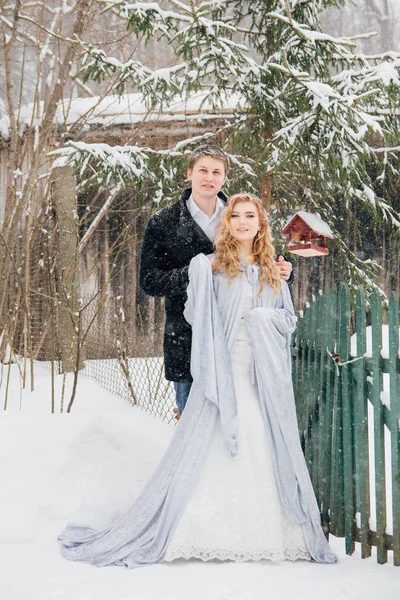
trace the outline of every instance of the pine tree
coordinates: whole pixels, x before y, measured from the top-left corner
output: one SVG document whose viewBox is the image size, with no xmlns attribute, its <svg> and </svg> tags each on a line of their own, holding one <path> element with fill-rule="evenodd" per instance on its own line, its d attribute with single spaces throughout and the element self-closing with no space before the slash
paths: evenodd
<svg viewBox="0 0 400 600">
<path fill-rule="evenodd" d="M 399 177 L 400 56 L 393 52 L 372 56 L 357 53 L 355 39 L 337 39 L 321 31 L 319 16 L 325 7 L 342 5 L 344 0 L 231 0 L 146 2 L 123 0 L 101 1 L 105 18 L 110 10 L 124 20 L 131 35 L 169 46 L 177 59 L 172 67 L 153 69 L 135 59 L 124 63 L 82 40 L 83 52 L 80 78 L 101 82 L 113 78 L 113 90 L 117 95 L 129 91 L 140 91 L 150 111 L 160 111 L 176 98 L 188 99 L 195 93 L 203 93 L 203 105 L 222 106 L 234 96 L 237 100 L 237 119 L 226 128 L 226 148 L 239 172 L 241 187 L 259 192 L 266 207 L 272 213 L 274 233 L 277 237 L 289 214 L 300 208 L 319 213 L 337 235 L 336 248 L 341 277 L 354 288 L 361 284 L 370 289 L 376 284 L 377 263 L 359 259 L 345 227 L 356 228 L 359 243 L 363 241 L 360 215 L 371 220 L 379 230 L 381 221 L 397 235 L 400 230 L 400 216 L 388 193 L 393 180 Z M 72 142 L 61 151 L 79 167 L 82 178 L 94 166 L 97 180 L 101 172 L 105 184 L 152 181 L 156 199 L 169 198 L 185 154 L 194 143 L 188 140 L 166 151 L 129 146 L 115 148 Z"/>
</svg>

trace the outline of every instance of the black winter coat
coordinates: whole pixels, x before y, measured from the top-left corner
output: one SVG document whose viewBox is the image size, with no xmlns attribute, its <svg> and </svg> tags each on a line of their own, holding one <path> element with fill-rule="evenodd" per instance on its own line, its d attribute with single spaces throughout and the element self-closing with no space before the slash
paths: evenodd
<svg viewBox="0 0 400 600">
<path fill-rule="evenodd" d="M 188 274 L 188 266 L 192 258 L 201 252 L 207 255 L 213 253 L 213 244 L 192 217 L 186 205 L 192 189 L 188 189 L 183 192 L 180 200 L 154 214 L 150 219 L 145 232 L 141 255 L 140 278 L 140 286 L 150 296 L 165 296 L 166 322 L 164 336 L 164 348 L 165 376 L 168 381 L 191 381 L 190 368 L 191 340 L 191 328 L 182 315 L 187 297 L 186 290 L 189 281 Z M 221 191 L 218 196 L 225 202 L 226 197 Z"/>
<path fill-rule="evenodd" d="M 183 311 L 187 296 L 186 291 L 189 281 L 188 274 L 189 264 L 192 258 L 200 253 L 207 255 L 213 253 L 213 244 L 191 216 L 186 203 L 191 194 L 191 188 L 183 192 L 179 201 L 158 211 L 150 218 L 145 232 L 141 255 L 140 276 L 140 287 L 150 296 L 165 296 L 166 322 L 164 336 L 165 379 L 173 381 L 192 381 L 190 370 L 191 340 L 191 328 L 184 318 Z M 226 203 L 227 197 L 221 192 L 217 195 Z M 288 282 L 292 282 L 293 274 Z"/>
</svg>

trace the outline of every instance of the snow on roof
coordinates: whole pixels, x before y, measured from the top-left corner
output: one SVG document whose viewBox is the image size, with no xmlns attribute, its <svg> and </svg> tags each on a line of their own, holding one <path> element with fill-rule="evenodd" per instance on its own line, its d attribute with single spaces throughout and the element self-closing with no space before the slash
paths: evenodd
<svg viewBox="0 0 400 600">
<path fill-rule="evenodd" d="M 302 211 L 298 211 L 288 222 L 285 227 L 297 216 L 307 223 L 311 229 L 321 235 L 331 238 L 335 237 L 333 233 L 328 224 L 323 221 L 319 216 L 315 214 Z"/>
<path fill-rule="evenodd" d="M 233 94 L 218 107 L 214 108 L 206 98 L 207 92 L 192 95 L 188 100 L 179 99 L 173 101 L 160 112 L 149 112 L 145 104 L 141 93 L 131 93 L 120 96 L 114 96 L 66 99 L 59 103 L 55 119 L 57 123 L 71 125 L 81 120 L 87 125 L 100 125 L 107 126 L 119 124 L 131 124 L 143 121 L 164 121 L 192 119 L 197 117 L 202 119 L 213 118 L 222 114 L 227 117 L 240 107 L 241 103 L 238 94 Z M 43 112 L 43 102 L 41 102 L 38 110 L 33 103 L 22 107 L 19 116 L 21 134 L 25 127 L 34 126 L 38 119 L 38 111 L 40 119 Z M 0 135 L 7 138 L 9 134 L 9 117 L 3 114 L 0 120 Z"/>
</svg>

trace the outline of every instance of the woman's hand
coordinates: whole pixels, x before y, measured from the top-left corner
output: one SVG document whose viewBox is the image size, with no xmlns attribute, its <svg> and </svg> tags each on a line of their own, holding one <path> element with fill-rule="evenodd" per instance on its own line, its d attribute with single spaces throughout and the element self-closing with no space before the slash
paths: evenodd
<svg viewBox="0 0 400 600">
<path fill-rule="evenodd" d="M 284 280 L 288 280 L 291 274 L 292 270 L 292 265 L 290 262 L 286 261 L 284 257 L 281 254 L 277 259 L 276 263 L 280 272 L 280 278 Z"/>
</svg>

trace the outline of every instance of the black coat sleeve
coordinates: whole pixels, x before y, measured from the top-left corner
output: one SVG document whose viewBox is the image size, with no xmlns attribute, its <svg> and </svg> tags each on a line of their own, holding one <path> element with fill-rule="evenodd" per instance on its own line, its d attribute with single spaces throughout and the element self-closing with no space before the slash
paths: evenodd
<svg viewBox="0 0 400 600">
<path fill-rule="evenodd" d="M 139 278 L 140 286 L 148 295 L 155 296 L 166 296 L 181 295 L 185 293 L 189 282 L 188 271 L 189 267 L 185 266 L 181 268 L 172 268 L 170 263 L 171 259 L 165 239 L 165 228 L 158 220 L 156 214 L 150 219 L 145 231 L 141 254 L 140 274 Z"/>
</svg>

